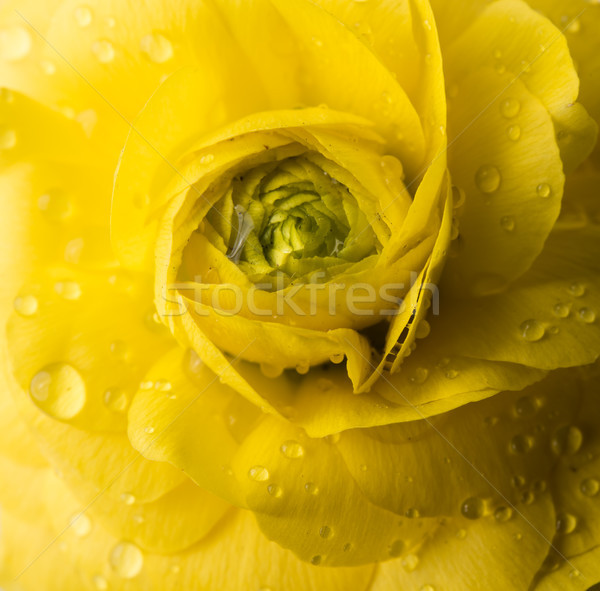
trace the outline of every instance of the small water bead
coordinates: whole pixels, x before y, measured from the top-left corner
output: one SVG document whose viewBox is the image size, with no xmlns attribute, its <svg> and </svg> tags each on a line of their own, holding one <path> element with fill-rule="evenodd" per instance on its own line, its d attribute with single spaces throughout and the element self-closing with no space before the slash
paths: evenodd
<svg viewBox="0 0 600 591">
<path fill-rule="evenodd" d="M 578 427 L 571 425 L 565 425 L 558 428 L 552 436 L 551 443 L 552 450 L 559 455 L 572 455 L 578 452 L 583 442 L 583 435 L 581 431 Z"/>
<path fill-rule="evenodd" d="M 73 15 L 77 25 L 83 28 L 89 26 L 91 23 L 93 18 L 93 14 L 91 10 L 88 6 L 83 5 L 75 8 Z"/>
<path fill-rule="evenodd" d="M 453 207 L 456 209 L 461 207 L 465 202 L 466 198 L 466 194 L 464 190 L 457 186 L 453 184 L 452 189 Z"/>
<path fill-rule="evenodd" d="M 489 427 L 492 427 L 498 424 L 500 418 L 493 416 L 489 417 L 484 418 L 484 424 Z"/>
<path fill-rule="evenodd" d="M 154 433 L 155 432 L 155 428 L 151 426 L 147 426 L 149 427 L 145 427 L 144 430 L 145 433 L 150 435 Z"/>
<path fill-rule="evenodd" d="M 111 551 L 109 559 L 111 565 L 115 572 L 123 579 L 131 579 L 137 576 L 142 570 L 144 559 L 141 550 L 136 546 L 129 542 L 120 542 Z"/>
<path fill-rule="evenodd" d="M 496 521 L 501 522 L 505 522 L 511 519 L 513 515 L 513 510 L 509 507 L 500 507 L 495 510 L 494 515 Z"/>
<path fill-rule="evenodd" d="M 419 339 L 426 338 L 430 334 L 431 330 L 431 326 L 427 320 L 424 319 L 419 322 L 415 331 L 415 337 Z"/>
<path fill-rule="evenodd" d="M 512 216 L 503 216 L 500 221 L 500 224 L 503 229 L 507 232 L 513 232 L 515 228 L 516 224 L 515 218 Z"/>
<path fill-rule="evenodd" d="M 427 379 L 429 375 L 429 370 L 425 368 L 417 368 L 414 373 L 414 375 L 409 378 L 409 382 L 417 384 L 423 384 Z"/>
<path fill-rule="evenodd" d="M 154 389 L 161 392 L 169 392 L 172 390 L 172 386 L 171 382 L 165 379 L 159 379 L 154 382 Z"/>
<path fill-rule="evenodd" d="M 316 566 L 320 564 L 321 564 L 322 558 L 320 555 L 315 555 L 310 559 L 310 563 Z"/>
<path fill-rule="evenodd" d="M 24 317 L 30 317 L 36 314 L 37 310 L 38 312 L 39 305 L 38 301 L 36 297 L 32 295 L 23 295 L 25 296 L 20 296 L 15 299 L 13 305 L 15 311 L 20 315 Z"/>
<path fill-rule="evenodd" d="M 413 572 L 417 568 L 419 563 L 419 559 L 417 555 L 411 553 L 404 557 L 401 563 L 404 569 L 408 572 Z"/>
<path fill-rule="evenodd" d="M 73 516 L 70 521 L 70 529 L 74 532 L 77 537 L 83 537 L 89 534 L 91 530 L 92 526 L 91 520 L 85 513 L 80 513 Z"/>
<path fill-rule="evenodd" d="M 460 528 L 456 533 L 455 537 L 458 539 L 465 539 L 467 535 L 467 531 L 463 528 Z"/>
<path fill-rule="evenodd" d="M 557 303 L 553 308 L 553 314 L 557 317 L 562 319 L 567 318 L 570 314 L 570 308 L 568 305 L 561 303 Z"/>
<path fill-rule="evenodd" d="M 284 371 L 283 367 L 273 365 L 265 363 L 260 363 L 260 369 L 262 373 L 265 377 L 274 379 L 280 377 Z"/>
<path fill-rule="evenodd" d="M 585 295 L 586 291 L 586 287 L 583 285 L 579 283 L 576 282 L 571 284 L 568 288 L 568 292 L 574 297 L 581 297 Z"/>
<path fill-rule="evenodd" d="M 535 499 L 535 495 L 530 491 L 524 491 L 521 495 L 520 497 L 520 501 L 524 504 L 528 505 L 533 503 Z"/>
<path fill-rule="evenodd" d="M 114 47 L 110 41 L 106 40 L 97 40 L 92 45 L 92 51 L 96 56 L 99 62 L 105 64 L 109 63 L 113 61 L 115 57 L 115 51 Z"/>
<path fill-rule="evenodd" d="M 521 129 L 519 125 L 513 125 L 507 128 L 507 135 L 510 140 L 513 141 L 517 141 L 520 139 L 521 135 Z"/>
<path fill-rule="evenodd" d="M 339 364 L 343 362 L 345 357 L 344 353 L 338 353 L 330 356 L 330 361 L 334 364 Z"/>
<path fill-rule="evenodd" d="M 578 313 L 578 316 L 584 323 L 589 324 L 594 323 L 596 319 L 596 312 L 588 308 L 581 308 Z"/>
<path fill-rule="evenodd" d="M 0 149 L 4 150 L 8 150 L 14 148 L 17 142 L 17 137 L 16 133 L 13 129 L 4 127 L 0 127 Z"/>
<path fill-rule="evenodd" d="M 283 495 L 283 491 L 281 487 L 275 484 L 271 484 L 267 486 L 267 490 L 268 494 L 272 496 L 272 497 L 279 498 Z"/>
<path fill-rule="evenodd" d="M 121 500 L 125 505 L 130 506 L 134 504 L 136 500 L 134 495 L 130 493 L 123 493 L 119 496 Z"/>
<path fill-rule="evenodd" d="M 421 586 L 419 591 L 435 591 L 435 589 L 432 585 L 428 584 L 424 584 L 426 585 Z"/>
<path fill-rule="evenodd" d="M 63 281 L 61 282 L 57 282 L 54 286 L 55 292 L 63 298 L 67 300 L 73 301 L 77 300 L 81 297 L 82 291 L 80 286 L 77 282 L 71 281 Z"/>
<path fill-rule="evenodd" d="M 37 202 L 38 207 L 48 221 L 55 222 L 64 222 L 72 213 L 72 205 L 70 199 L 64 192 L 59 189 L 52 189 L 40 196 Z"/>
<path fill-rule="evenodd" d="M 328 539 L 332 537 L 333 533 L 333 532 L 330 526 L 324 525 L 319 530 L 319 535 L 324 539 Z"/>
<path fill-rule="evenodd" d="M 514 409 L 515 414 L 519 417 L 525 418 L 533 416 L 537 412 L 538 408 L 537 401 L 533 398 L 529 396 L 522 396 L 515 402 Z"/>
<path fill-rule="evenodd" d="M 496 166 L 490 165 L 484 165 L 479 168 L 475 176 L 475 181 L 477 186 L 480 191 L 486 194 L 494 193 L 500 187 L 501 181 L 501 175 L 499 170 Z"/>
<path fill-rule="evenodd" d="M 482 499 L 475 497 L 471 497 L 462 502 L 461 508 L 461 514 L 468 519 L 474 520 L 479 518 L 483 516 L 485 509 L 485 505 Z"/>
<path fill-rule="evenodd" d="M 510 445 L 510 449 L 513 453 L 520 454 L 528 453 L 533 448 L 534 444 L 534 438 L 528 435 L 523 434 L 519 434 L 514 436 L 511 440 Z"/>
<path fill-rule="evenodd" d="M 501 102 L 500 107 L 501 114 L 506 118 L 510 119 L 516 117 L 519 113 L 521 109 L 521 103 L 516 99 L 512 98 L 508 98 Z"/>
<path fill-rule="evenodd" d="M 63 363 L 56 363 L 47 366 L 34 376 L 30 384 L 30 393 L 33 400 L 38 407 L 48 414 L 58 419 L 66 420 L 74 417 L 82 410 L 86 401 L 86 388 L 85 383 L 79 372 L 73 366 Z"/>
<path fill-rule="evenodd" d="M 312 495 L 310 496 L 315 496 L 319 494 L 319 489 L 318 485 L 313 482 L 307 482 L 304 487 L 306 493 Z"/>
<path fill-rule="evenodd" d="M 343 552 L 349 552 L 353 547 L 351 543 L 348 543 L 344 544 L 343 549 L 342 547 Z"/>
<path fill-rule="evenodd" d="M 310 364 L 308 363 L 300 363 L 296 365 L 296 372 L 300 375 L 306 375 L 310 370 Z"/>
<path fill-rule="evenodd" d="M 593 478 L 587 478 L 581 482 L 580 486 L 580 490 L 585 496 L 592 497 L 596 496 L 600 490 L 600 483 L 597 479 Z"/>
<path fill-rule="evenodd" d="M 110 411 L 115 412 L 123 412 L 126 408 L 128 403 L 128 399 L 126 393 L 122 389 L 117 387 L 113 387 L 108 389 L 104 392 L 103 401 L 105 405 Z"/>
<path fill-rule="evenodd" d="M 520 334 L 523 339 L 528 342 L 536 342 L 541 340 L 545 335 L 545 329 L 543 325 L 533 318 L 524 322 L 520 326 Z"/>
<path fill-rule="evenodd" d="M 149 60 L 155 63 L 160 64 L 170 60 L 173 56 L 173 47 L 170 41 L 163 35 L 157 32 L 154 32 L 145 36 L 141 40 L 140 45 L 142 52 L 146 54 Z"/>
<path fill-rule="evenodd" d="M 96 575 L 92 577 L 92 582 L 94 586 L 97 591 L 106 591 L 108 588 L 108 583 L 105 578 L 100 575 Z"/>
<path fill-rule="evenodd" d="M 552 193 L 552 190 L 549 184 L 545 183 L 539 183 L 536 188 L 536 192 L 538 196 L 545 199 L 546 198 L 550 197 Z"/>
<path fill-rule="evenodd" d="M 577 525 L 577 518 L 569 513 L 561 513 L 557 515 L 556 524 L 556 529 L 557 533 L 562 534 L 567 534 L 572 533 L 575 529 Z"/>
<path fill-rule="evenodd" d="M 305 452 L 303 446 L 299 442 L 292 440 L 288 440 L 282 444 L 280 449 L 282 453 L 286 458 L 293 459 L 298 459 L 303 457 Z"/>
<path fill-rule="evenodd" d="M 518 532 L 517 532 L 513 534 L 513 539 L 515 539 L 515 541 L 521 541 L 523 537 L 522 533 Z"/>
<path fill-rule="evenodd" d="M 14 27 L 0 29 L 0 60 L 11 62 L 20 60 L 24 58 L 30 53 L 32 45 L 32 39 L 28 30 L 21 26 L 12 26 Z"/>
<path fill-rule="evenodd" d="M 446 371 L 445 374 L 444 374 L 447 379 L 455 379 L 458 377 L 459 373 L 457 370 L 451 368 Z"/>
<path fill-rule="evenodd" d="M 395 540 L 388 546 L 388 552 L 391 557 L 400 557 L 403 552 L 405 545 L 404 541 L 400 540 Z"/>
<path fill-rule="evenodd" d="M 215 159 L 215 158 L 214 154 L 208 153 L 210 154 L 203 155 L 200 159 L 200 163 L 203 164 L 208 164 L 212 163 Z"/>
<path fill-rule="evenodd" d="M 576 19 L 571 20 L 566 27 L 566 32 L 572 34 L 577 34 L 581 29 L 581 22 L 578 18 L 574 18 Z"/>
<path fill-rule="evenodd" d="M 258 482 L 263 482 L 269 479 L 269 471 L 263 466 L 258 465 L 250 468 L 248 472 L 248 477 L 252 480 Z"/>
<path fill-rule="evenodd" d="M 547 488 L 547 484 L 545 480 L 536 480 L 531 486 L 531 488 L 532 492 L 538 495 L 543 493 L 545 492 Z"/>
<path fill-rule="evenodd" d="M 405 513 L 406 517 L 410 518 L 411 519 L 415 519 L 420 517 L 420 513 L 418 509 L 414 508 L 408 508 Z"/>
</svg>

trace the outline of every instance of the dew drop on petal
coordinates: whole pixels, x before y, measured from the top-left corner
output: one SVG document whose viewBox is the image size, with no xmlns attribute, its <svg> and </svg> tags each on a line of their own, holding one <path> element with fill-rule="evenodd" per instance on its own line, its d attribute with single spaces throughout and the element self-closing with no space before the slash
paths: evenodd
<svg viewBox="0 0 600 591">
<path fill-rule="evenodd" d="M 556 529 L 557 533 L 562 534 L 567 534 L 572 533 L 575 529 L 577 525 L 577 518 L 569 513 L 558 513 L 556 520 Z"/>
<path fill-rule="evenodd" d="M 73 301 L 77 300 L 81 297 L 82 291 L 80 286 L 77 282 L 71 281 L 63 281 L 61 282 L 57 282 L 54 286 L 55 292 L 63 298 L 67 300 Z"/>
<path fill-rule="evenodd" d="M 511 451 L 516 454 L 521 454 L 528 453 L 532 449 L 534 444 L 534 440 L 531 436 L 524 434 L 517 434 L 511 439 L 510 446 Z"/>
<path fill-rule="evenodd" d="M 86 401 L 86 388 L 84 380 L 78 371 L 69 364 L 61 363 L 56 363 L 47 366 L 36 374 L 31 381 L 29 390 L 34 403 L 42 410 L 54 418 L 65 420 L 73 418 L 82 410 Z"/>
<path fill-rule="evenodd" d="M 80 513 L 75 515 L 71 518 L 69 528 L 74 532 L 77 537 L 83 537 L 89 534 L 91 530 L 92 524 L 90 519 L 85 513 Z"/>
<path fill-rule="evenodd" d="M 39 305 L 38 301 L 36 297 L 32 295 L 24 295 L 17 297 L 14 301 L 13 306 L 15 311 L 20 315 L 24 317 L 30 317 L 36 314 L 38 310 Z"/>
<path fill-rule="evenodd" d="M 580 485 L 580 490 L 585 496 L 592 497 L 596 496 L 600 490 L 600 483 L 597 479 L 593 478 L 587 478 L 582 481 Z"/>
<path fill-rule="evenodd" d="M 317 565 L 321 564 L 322 558 L 320 555 L 315 555 L 310 559 L 310 563 L 316 566 Z"/>
<path fill-rule="evenodd" d="M 554 433 L 551 439 L 551 447 L 555 454 L 562 455 L 574 455 L 580 448 L 583 441 L 583 435 L 580 429 L 573 425 L 565 425 L 558 428 Z"/>
<path fill-rule="evenodd" d="M 319 491 L 319 487 L 313 482 L 307 482 L 304 487 L 306 493 L 311 495 L 314 496 L 318 495 Z"/>
<path fill-rule="evenodd" d="M 480 191 L 486 194 L 491 194 L 498 190 L 501 183 L 501 174 L 497 167 L 490 165 L 485 165 L 479 168 L 475 176 L 475 181 L 477 186 Z"/>
<path fill-rule="evenodd" d="M 275 484 L 271 484 L 267 486 L 267 491 L 272 497 L 279 498 L 283 495 L 283 491 L 281 487 Z"/>
<path fill-rule="evenodd" d="M 32 39 L 28 30 L 22 26 L 12 26 L 14 27 L 0 29 L 0 60 L 11 62 L 18 61 L 24 58 L 30 53 L 32 45 Z"/>
<path fill-rule="evenodd" d="M 546 183 L 541 183 L 537 185 L 536 190 L 537 195 L 542 198 L 549 198 L 552 192 L 550 185 Z"/>
<path fill-rule="evenodd" d="M 319 530 L 319 536 L 323 538 L 324 539 L 328 539 L 332 537 L 333 533 L 333 532 L 330 526 L 324 525 Z"/>
<path fill-rule="evenodd" d="M 522 323 L 520 327 L 520 334 L 522 338 L 526 341 L 531 342 L 536 342 L 540 340 L 544 337 L 545 333 L 545 329 L 543 325 L 533 318 Z"/>
<path fill-rule="evenodd" d="M 577 297 L 582 297 L 586 292 L 586 287 L 583 285 L 579 283 L 575 282 L 576 283 L 572 283 L 568 288 L 568 291 L 572 296 Z"/>
<path fill-rule="evenodd" d="M 262 482 L 268 480 L 269 476 L 268 470 L 262 466 L 258 465 L 250 468 L 248 472 L 248 477 L 252 480 L 258 482 Z"/>
<path fill-rule="evenodd" d="M 136 546 L 129 542 L 120 542 L 111 551 L 109 559 L 111 566 L 118 576 L 124 579 L 131 579 L 137 576 L 142 570 L 144 559 L 141 550 Z"/>
<path fill-rule="evenodd" d="M 420 513 L 418 509 L 414 508 L 408 508 L 405 513 L 406 517 L 413 519 L 416 518 L 420 517 Z"/>
<path fill-rule="evenodd" d="M 530 417 L 536 413 L 538 409 L 537 403 L 535 399 L 529 396 L 522 396 L 515 402 L 514 409 L 516 415 L 523 418 Z"/>
<path fill-rule="evenodd" d="M 296 459 L 300 458 L 304 456 L 304 449 L 302 445 L 298 442 L 293 440 L 289 440 L 284 442 L 281 446 L 281 451 L 284 456 L 290 459 Z"/>
<path fill-rule="evenodd" d="M 120 499 L 125 505 L 130 506 L 134 504 L 136 500 L 134 495 L 130 493 L 125 492 L 120 495 Z"/>
<path fill-rule="evenodd" d="M 261 363 L 260 368 L 261 372 L 265 377 L 274 379 L 280 377 L 283 372 L 283 367 L 273 365 L 265 363 Z"/>
<path fill-rule="evenodd" d="M 596 319 L 596 312 L 589 308 L 581 308 L 578 313 L 578 316 L 584 323 L 589 324 L 594 323 Z"/>
<path fill-rule="evenodd" d="M 391 557 L 398 557 L 402 554 L 405 545 L 404 541 L 400 540 L 395 540 L 389 545 L 388 552 Z"/>
<path fill-rule="evenodd" d="M 495 519 L 499 522 L 505 522 L 511 519 L 513 512 L 512 508 L 508 507 L 500 507 L 495 510 L 494 515 Z"/>
<path fill-rule="evenodd" d="M 513 232 L 515 228 L 516 224 L 515 219 L 513 216 L 503 216 L 500 221 L 500 224 L 503 229 L 507 232 Z"/>
<path fill-rule="evenodd" d="M 173 55 L 173 48 L 171 42 L 166 37 L 159 33 L 154 32 L 143 37 L 140 44 L 141 50 L 146 54 L 150 61 L 158 64 L 163 63 L 171 59 Z"/>
<path fill-rule="evenodd" d="M 113 387 L 108 389 L 104 392 L 103 401 L 105 405 L 110 411 L 115 412 L 122 412 L 126 409 L 128 401 L 126 393 L 122 389 L 117 387 Z"/>
<path fill-rule="evenodd" d="M 517 141 L 520 139 L 521 135 L 521 129 L 519 125 L 511 125 L 507 130 L 507 134 L 508 138 L 512 141 Z"/>
<path fill-rule="evenodd" d="M 417 567 L 419 563 L 419 559 L 417 555 L 413 554 L 409 554 L 403 558 L 401 563 L 404 569 L 408 572 L 413 572 Z"/>
<path fill-rule="evenodd" d="M 483 516 L 485 507 L 483 502 L 480 498 L 476 497 L 471 497 L 462 502 L 461 508 L 461 512 L 463 516 L 467 518 L 472 520 L 477 519 Z"/>
<path fill-rule="evenodd" d="M 77 25 L 83 28 L 88 26 L 91 24 L 93 17 L 92 11 L 89 6 L 83 5 L 75 8 L 73 15 Z"/>
<path fill-rule="evenodd" d="M 570 314 L 570 309 L 568 305 L 561 303 L 557 303 L 553 308 L 553 313 L 556 317 L 561 318 L 567 318 Z"/>
<path fill-rule="evenodd" d="M 502 115 L 506 118 L 512 118 L 516 117 L 519 113 L 521 109 L 521 104 L 517 99 L 511 98 L 506 98 L 500 105 L 500 110 Z"/>
<path fill-rule="evenodd" d="M 109 63 L 113 61 L 115 57 L 115 51 L 114 47 L 110 41 L 106 40 L 97 40 L 92 45 L 92 51 L 95 55 L 99 62 L 105 64 Z"/>
</svg>

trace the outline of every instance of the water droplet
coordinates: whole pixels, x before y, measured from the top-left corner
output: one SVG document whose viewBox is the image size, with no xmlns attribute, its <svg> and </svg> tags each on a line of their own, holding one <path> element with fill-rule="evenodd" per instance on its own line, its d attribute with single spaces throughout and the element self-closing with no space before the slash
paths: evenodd
<svg viewBox="0 0 600 591">
<path fill-rule="evenodd" d="M 453 184 L 452 189 L 453 207 L 456 209 L 461 208 L 464 203 L 466 199 L 466 194 L 464 190 L 457 186 Z"/>
<path fill-rule="evenodd" d="M 593 478 L 587 478 L 581 482 L 580 487 L 581 492 L 588 497 L 592 497 L 597 495 L 600 490 L 600 482 Z"/>
<path fill-rule="evenodd" d="M 92 577 L 92 582 L 95 587 L 98 591 L 106 591 L 108 588 L 108 583 L 105 578 L 100 575 L 96 575 Z"/>
<path fill-rule="evenodd" d="M 553 308 L 553 313 L 556 317 L 561 318 L 567 318 L 570 314 L 570 309 L 568 305 L 561 303 L 557 303 Z"/>
<path fill-rule="evenodd" d="M 142 570 L 144 559 L 141 550 L 136 546 L 129 542 L 120 542 L 111 551 L 109 560 L 112 567 L 119 576 L 124 579 L 131 579 L 137 576 Z"/>
<path fill-rule="evenodd" d="M 215 159 L 215 158 L 214 154 L 204 154 L 200 159 L 200 163 L 203 164 L 208 164 L 212 163 Z"/>
<path fill-rule="evenodd" d="M 508 98 L 501 102 L 500 107 L 501 114 L 506 118 L 512 118 L 516 117 L 519 113 L 521 109 L 521 103 L 516 99 L 512 98 Z"/>
<path fill-rule="evenodd" d="M 454 536 L 458 539 L 465 539 L 467 535 L 467 532 L 463 527 L 456 532 L 456 536 Z"/>
<path fill-rule="evenodd" d="M 16 132 L 12 129 L 4 127 L 0 127 L 0 149 L 4 150 L 8 150 L 14 148 L 17 142 L 17 137 Z"/>
<path fill-rule="evenodd" d="M 531 319 L 524 322 L 520 326 L 520 333 L 522 337 L 525 341 L 532 342 L 536 342 L 542 339 L 545 334 L 545 330 L 544 326 L 534 319 Z"/>
<path fill-rule="evenodd" d="M 472 520 L 477 519 L 483 516 L 485 507 L 483 501 L 479 498 L 475 497 L 471 497 L 462 502 L 461 508 L 461 514 L 465 517 Z"/>
<path fill-rule="evenodd" d="M 252 480 L 257 482 L 261 482 L 266 481 L 269 477 L 269 473 L 267 469 L 262 466 L 258 465 L 249 469 L 248 473 L 248 477 Z"/>
<path fill-rule="evenodd" d="M 271 484 L 267 486 L 267 492 L 272 496 L 276 498 L 280 498 L 283 494 L 283 492 L 282 488 L 275 484 Z"/>
<path fill-rule="evenodd" d="M 83 537 L 89 534 L 91 530 L 92 524 L 90 519 L 85 513 L 80 513 L 75 515 L 70 519 L 70 523 L 69 528 L 74 532 L 77 537 Z"/>
<path fill-rule="evenodd" d="M 526 481 L 524 477 L 519 475 L 515 475 L 511 480 L 511 485 L 515 488 L 520 488 L 524 486 Z"/>
<path fill-rule="evenodd" d="M 419 339 L 425 338 L 431 333 L 431 327 L 428 321 L 424 319 L 419 322 L 415 331 L 415 337 Z"/>
<path fill-rule="evenodd" d="M 54 222 L 62 222 L 68 218 L 72 213 L 72 208 L 71 201 L 64 192 L 58 189 L 51 189 L 46 193 L 39 197 L 37 204 L 39 209 L 43 212 L 44 217 L 49 221 Z"/>
<path fill-rule="evenodd" d="M 172 390 L 172 386 L 171 382 L 165 379 L 159 379 L 154 382 L 154 389 L 161 392 L 169 392 Z"/>
<path fill-rule="evenodd" d="M 29 54 L 32 46 L 32 40 L 28 31 L 23 26 L 15 26 L 13 27 L 0 29 L 0 59 L 9 62 L 21 60 Z"/>
<path fill-rule="evenodd" d="M 134 504 L 136 500 L 134 495 L 130 493 L 125 492 L 120 495 L 120 499 L 125 505 L 130 506 Z"/>
<path fill-rule="evenodd" d="M 281 451 L 284 456 L 290 459 L 296 459 L 300 458 L 304 456 L 304 449 L 301 444 L 296 441 L 292 440 L 288 440 L 281 445 Z"/>
<path fill-rule="evenodd" d="M 353 547 L 351 543 L 345 543 L 343 547 L 343 552 L 349 552 Z"/>
<path fill-rule="evenodd" d="M 331 363 L 335 364 L 339 364 L 342 363 L 345 357 L 344 353 L 337 353 L 332 355 L 331 354 L 330 359 Z"/>
<path fill-rule="evenodd" d="M 517 541 L 521 541 L 523 537 L 522 533 L 518 532 L 517 532 L 513 534 L 513 539 L 515 539 Z"/>
<path fill-rule="evenodd" d="M 333 534 L 332 530 L 329 526 L 325 525 L 319 529 L 319 536 L 325 539 L 329 539 Z"/>
<path fill-rule="evenodd" d="M 510 448 L 513 453 L 520 454 L 526 453 L 530 451 L 533 447 L 534 443 L 534 439 L 530 436 L 525 434 L 516 434 L 511 440 L 510 444 Z"/>
<path fill-rule="evenodd" d="M 432 585 L 426 584 L 421 586 L 419 591 L 435 591 L 435 589 Z"/>
<path fill-rule="evenodd" d="M 308 363 L 300 363 L 296 365 L 296 372 L 301 375 L 305 375 L 309 372 L 310 368 L 310 364 Z"/>
<path fill-rule="evenodd" d="M 510 140 L 513 141 L 517 141 L 520 139 L 521 135 L 521 129 L 519 125 L 513 125 L 507 128 L 507 135 Z"/>
<path fill-rule="evenodd" d="M 513 216 L 503 216 L 500 221 L 501 227 L 507 232 L 513 232 L 516 224 L 515 219 Z"/>
<path fill-rule="evenodd" d="M 20 296 L 15 299 L 13 305 L 16 312 L 20 315 L 24 317 L 30 317 L 36 314 L 39 305 L 36 297 L 32 295 L 23 295 L 25 296 Z"/>
<path fill-rule="evenodd" d="M 65 420 L 73 418 L 82 410 L 86 400 L 86 390 L 85 383 L 77 370 L 70 365 L 62 363 L 56 363 L 47 366 L 33 377 L 30 384 L 30 393 L 33 400 L 39 408 L 54 418 Z"/>
<path fill-rule="evenodd" d="M 314 555 L 310 560 L 311 564 L 316 565 L 322 564 L 321 563 L 322 559 L 320 555 Z"/>
<path fill-rule="evenodd" d="M 88 6 L 83 5 L 75 8 L 73 15 L 77 25 L 83 28 L 89 26 L 91 23 L 93 18 L 93 14 L 91 10 Z"/>
<path fill-rule="evenodd" d="M 151 426 L 148 426 L 144 428 L 144 432 L 147 434 L 152 434 L 155 432 L 155 428 Z"/>
<path fill-rule="evenodd" d="M 316 496 L 319 492 L 319 487 L 313 482 L 307 482 L 304 487 L 305 491 L 309 494 L 313 496 Z"/>
<path fill-rule="evenodd" d="M 454 379 L 458 377 L 459 373 L 457 370 L 453 369 L 448 369 L 445 373 L 445 377 L 449 379 Z"/>
<path fill-rule="evenodd" d="M 54 63 L 50 61 L 45 60 L 41 60 L 43 61 L 40 61 L 40 67 L 44 74 L 48 75 L 49 76 L 53 75 L 56 71 L 56 67 Z"/>
<path fill-rule="evenodd" d="M 587 308 L 581 308 L 578 313 L 578 317 L 585 323 L 590 324 L 595 322 L 596 318 L 596 314 L 594 310 Z"/>
<path fill-rule="evenodd" d="M 484 420 L 484 424 L 489 427 L 497 425 L 499 421 L 498 417 L 486 417 Z"/>
<path fill-rule="evenodd" d="M 423 384 L 427 379 L 429 375 L 429 370 L 425 368 L 417 368 L 414 373 L 414 375 L 409 378 L 410 382 L 418 384 Z"/>
<path fill-rule="evenodd" d="M 525 418 L 533 416 L 537 412 L 538 408 L 537 403 L 535 399 L 529 396 L 522 396 L 515 402 L 514 409 L 515 413 L 518 417 Z"/>
<path fill-rule="evenodd" d="M 408 572 L 413 572 L 417 567 L 419 563 L 419 559 L 417 555 L 413 554 L 409 554 L 403 558 L 401 563 L 404 569 Z"/>
<path fill-rule="evenodd" d="M 480 191 L 486 194 L 491 194 L 498 190 L 501 183 L 501 174 L 497 167 L 490 165 L 485 165 L 479 168 L 475 176 L 475 181 L 477 186 Z"/>
<path fill-rule="evenodd" d="M 562 534 L 567 534 L 572 533 L 575 529 L 577 525 L 577 518 L 569 513 L 558 513 L 556 520 L 556 529 L 557 533 Z"/>
<path fill-rule="evenodd" d="M 572 20 L 571 21 L 566 28 L 566 32 L 570 33 L 571 34 L 577 34 L 581 29 L 581 21 L 577 18 L 576 18 Z"/>
<path fill-rule="evenodd" d="M 420 513 L 418 509 L 414 508 L 408 508 L 405 513 L 406 517 L 411 518 L 411 519 L 418 518 L 420 517 Z"/>
<path fill-rule="evenodd" d="M 512 508 L 508 507 L 500 507 L 495 510 L 494 515 L 495 519 L 499 522 L 505 522 L 511 519 L 513 512 Z"/>
<path fill-rule="evenodd" d="M 391 557 L 398 557 L 402 554 L 405 545 L 404 541 L 400 540 L 395 540 L 389 545 L 388 552 Z"/>
<path fill-rule="evenodd" d="M 142 52 L 146 54 L 149 60 L 158 64 L 163 63 L 169 60 L 173 57 L 173 48 L 171 42 L 161 34 L 157 32 L 154 32 L 143 37 L 140 44 Z"/>
<path fill-rule="evenodd" d="M 283 367 L 273 365 L 265 363 L 260 363 L 260 369 L 262 373 L 265 377 L 273 379 L 277 378 L 281 376 L 283 372 Z"/>
<path fill-rule="evenodd" d="M 536 190 L 537 195 L 542 198 L 547 198 L 551 195 L 552 191 L 552 190 L 549 184 L 545 183 L 541 183 L 537 185 Z"/>
<path fill-rule="evenodd" d="M 107 408 L 113 412 L 122 412 L 126 409 L 128 402 L 127 396 L 122 389 L 117 387 L 107 389 L 104 393 L 103 400 Z"/>
<path fill-rule="evenodd" d="M 535 499 L 535 495 L 530 491 L 524 491 L 521 495 L 520 497 L 520 501 L 524 504 L 528 505 L 533 503 Z"/>
<path fill-rule="evenodd" d="M 57 282 L 54 286 L 55 292 L 63 298 L 67 300 L 74 301 L 80 298 L 82 291 L 80 286 L 77 282 L 71 281 L 65 281 L 61 282 Z"/>
<path fill-rule="evenodd" d="M 583 441 L 583 435 L 581 431 L 578 427 L 571 425 L 564 425 L 557 429 L 551 439 L 551 447 L 554 452 L 559 455 L 574 455 L 580 448 Z"/>
<path fill-rule="evenodd" d="M 569 286 L 568 291 L 572 296 L 577 297 L 582 297 L 586 292 L 586 287 L 583 285 L 579 283 L 575 282 L 576 283 L 573 283 Z"/>
<path fill-rule="evenodd" d="M 92 45 L 92 51 L 96 56 L 99 62 L 106 64 L 112 62 L 115 56 L 115 51 L 113 46 L 111 42 L 107 40 L 97 40 Z"/>
</svg>

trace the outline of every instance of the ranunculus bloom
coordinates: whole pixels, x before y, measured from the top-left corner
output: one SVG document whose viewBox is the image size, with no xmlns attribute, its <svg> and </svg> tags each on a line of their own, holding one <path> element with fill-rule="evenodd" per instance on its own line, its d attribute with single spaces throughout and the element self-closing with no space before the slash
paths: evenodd
<svg viewBox="0 0 600 591">
<path fill-rule="evenodd" d="M 126 1 L 7 0 L 0 9 L 0 176 L 5 382 L 0 399 L 0 479 L 2 583 L 8 589 L 246 591 L 538 590 L 586 589 L 600 581 L 600 404 L 598 399 L 600 340 L 600 151 L 595 147 L 600 110 L 600 5 L 590 0 L 170 0 Z"/>
</svg>

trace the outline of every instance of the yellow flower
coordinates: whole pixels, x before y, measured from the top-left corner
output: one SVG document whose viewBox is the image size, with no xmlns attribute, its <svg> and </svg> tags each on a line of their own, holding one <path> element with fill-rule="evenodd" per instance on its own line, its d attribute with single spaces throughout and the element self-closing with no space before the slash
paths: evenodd
<svg viewBox="0 0 600 591">
<path fill-rule="evenodd" d="M 597 401 L 600 299 L 599 150 L 595 145 L 600 112 L 599 5 L 592 1 L 522 0 L 309 0 L 93 2 L 10 0 L 0 8 L 0 191 L 2 202 L 2 322 L 7 324 L 0 415 L 1 582 L 6 589 L 361 591 L 476 589 L 586 589 L 599 581 L 600 413 Z"/>
</svg>

